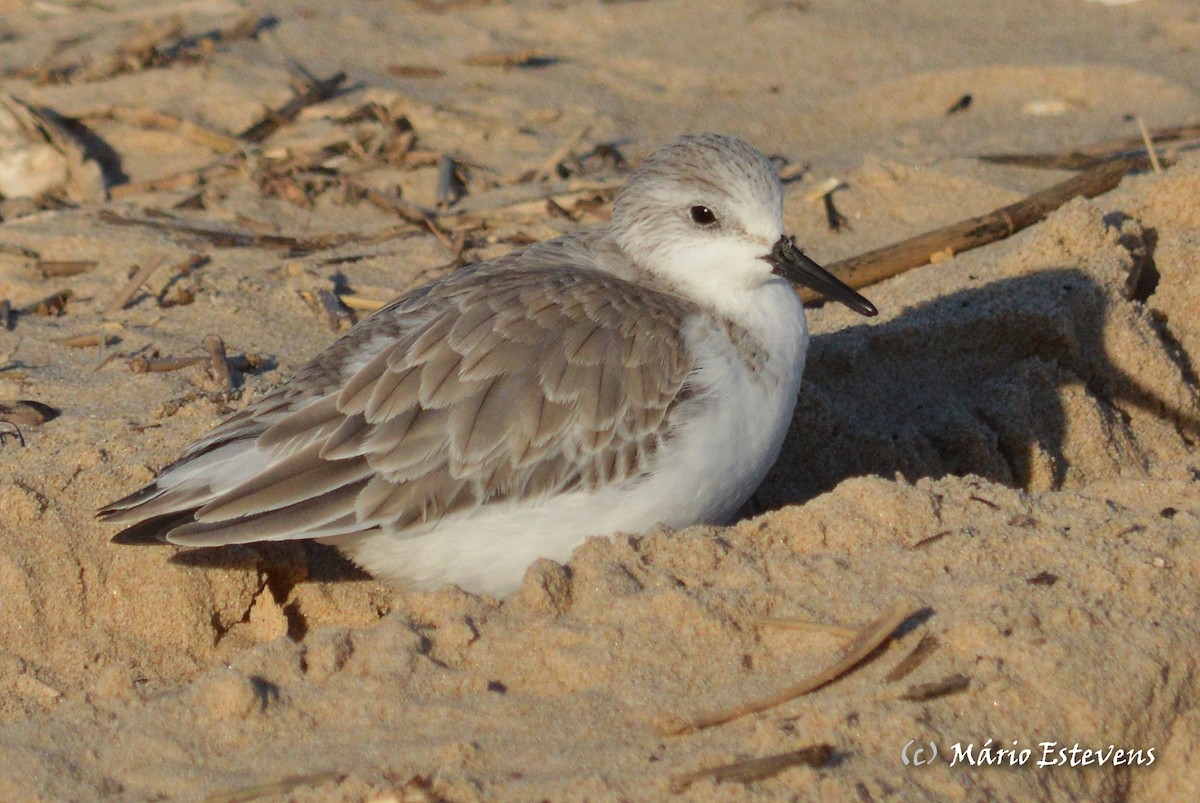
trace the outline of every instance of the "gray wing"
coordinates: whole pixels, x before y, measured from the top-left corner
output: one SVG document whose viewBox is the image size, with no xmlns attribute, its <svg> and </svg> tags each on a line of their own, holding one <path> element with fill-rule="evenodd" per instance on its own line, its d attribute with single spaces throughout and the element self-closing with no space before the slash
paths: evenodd
<svg viewBox="0 0 1200 803">
<path fill-rule="evenodd" d="M 376 314 L 324 352 L 291 381 L 201 439 L 153 485 L 100 511 L 105 519 L 135 523 L 117 538 L 127 542 L 160 538 L 191 545 L 323 537 L 383 528 L 393 531 L 503 500 L 525 500 L 635 477 L 668 434 L 670 415 L 680 396 L 692 364 L 680 329 L 692 309 L 684 302 L 599 271 L 562 268 L 561 254 L 550 252 L 531 269 L 509 270 L 502 260 L 425 287 Z M 374 356 L 347 376 L 357 344 L 376 343 Z M 256 469 L 233 480 L 219 471 L 248 465 Z"/>
</svg>

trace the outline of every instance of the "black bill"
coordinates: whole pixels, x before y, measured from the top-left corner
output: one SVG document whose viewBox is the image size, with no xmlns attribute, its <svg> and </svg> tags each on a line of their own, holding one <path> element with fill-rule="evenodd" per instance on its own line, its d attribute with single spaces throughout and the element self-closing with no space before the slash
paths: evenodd
<svg viewBox="0 0 1200 803">
<path fill-rule="evenodd" d="M 774 273 L 783 277 L 795 284 L 806 286 L 820 293 L 829 299 L 836 301 L 865 316 L 874 316 L 878 314 L 876 307 L 867 299 L 802 253 L 796 246 L 793 239 L 785 235 L 778 240 L 772 249 L 771 253 L 763 258 L 774 267 Z"/>
</svg>

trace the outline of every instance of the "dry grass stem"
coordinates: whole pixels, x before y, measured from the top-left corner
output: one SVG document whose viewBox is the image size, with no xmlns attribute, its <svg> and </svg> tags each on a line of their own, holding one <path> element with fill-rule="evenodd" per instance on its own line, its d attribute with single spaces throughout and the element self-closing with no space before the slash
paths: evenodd
<svg viewBox="0 0 1200 803">
<path fill-rule="evenodd" d="M 1149 164 L 1145 152 L 1145 139 L 1139 133 L 1138 137 L 1104 142 L 1055 153 L 993 154 L 982 155 L 977 158 L 990 163 L 1050 169 L 1087 169 L 1115 159 L 1130 159 L 1138 169 Z M 1200 125 L 1185 125 L 1149 130 L 1148 137 L 1155 144 L 1154 151 L 1166 155 L 1200 147 Z"/>
<path fill-rule="evenodd" d="M 728 709 L 697 715 L 680 724 L 675 724 L 666 730 L 667 735 L 681 735 L 727 723 L 744 716 L 773 708 L 816 690 L 838 679 L 850 671 L 885 641 L 899 625 L 914 613 L 915 609 L 905 601 L 898 601 L 874 621 L 860 630 L 853 640 L 843 647 L 839 659 L 829 667 L 802 681 L 765 698 L 738 705 Z"/>
<path fill-rule="evenodd" d="M 1139 114 L 1136 119 L 1139 129 L 1151 167 L 1154 173 L 1159 174 L 1163 173 L 1161 164 L 1155 149 L 1152 137 L 1142 117 Z"/>
<path fill-rule="evenodd" d="M 853 629 L 830 625 L 804 620 L 788 618 L 779 618 L 757 617 L 752 620 L 755 625 L 780 629 L 795 630 L 827 634 L 842 639 L 852 639 L 860 632 Z"/>
<path fill-rule="evenodd" d="M 138 268 L 131 279 L 105 309 L 103 315 L 112 315 L 124 309 L 129 302 L 138 291 L 149 279 L 151 275 L 159 269 L 166 260 L 166 256 L 161 256 Z"/>
<path fill-rule="evenodd" d="M 816 187 L 804 197 L 806 202 L 813 203 L 820 201 L 826 196 L 843 185 L 842 181 L 835 177 L 830 177 Z"/>
</svg>

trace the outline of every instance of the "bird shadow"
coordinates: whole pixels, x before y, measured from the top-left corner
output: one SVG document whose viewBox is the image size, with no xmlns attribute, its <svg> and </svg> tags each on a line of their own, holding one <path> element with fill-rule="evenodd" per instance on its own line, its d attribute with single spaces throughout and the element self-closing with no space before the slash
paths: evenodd
<svg viewBox="0 0 1200 803">
<path fill-rule="evenodd" d="M 794 420 L 777 464 L 746 512 L 752 513 L 802 503 L 854 476 L 875 475 L 906 479 L 974 474 L 1001 484 L 1028 490 L 1056 490 L 1072 479 L 1113 470 L 1075 446 L 1080 428 L 1093 427 L 1095 436 L 1134 445 L 1122 459 L 1145 463 L 1130 427 L 1134 410 L 1170 420 L 1185 443 L 1194 443 L 1200 430 L 1200 418 L 1119 366 L 1107 349 L 1117 302 L 1113 292 L 1079 269 L 1060 268 L 997 281 L 944 296 L 907 310 L 884 324 L 858 326 L 814 337 Z M 1194 386 L 1195 370 L 1160 321 L 1154 321 L 1163 351 L 1175 362 L 1180 377 Z M 1066 398 L 1090 410 L 1081 422 L 1069 417 Z"/>
<path fill-rule="evenodd" d="M 215 569 L 259 572 L 268 577 L 289 577 L 304 583 L 373 582 L 371 576 L 346 558 L 334 547 L 310 541 L 292 541 L 288 542 L 267 542 L 183 550 L 175 553 L 168 561 L 174 565 L 203 570 Z"/>
</svg>

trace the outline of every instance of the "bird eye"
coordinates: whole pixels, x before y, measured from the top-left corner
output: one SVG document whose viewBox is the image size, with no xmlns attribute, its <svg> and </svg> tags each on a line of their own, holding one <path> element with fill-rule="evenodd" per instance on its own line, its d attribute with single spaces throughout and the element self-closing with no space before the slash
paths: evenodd
<svg viewBox="0 0 1200 803">
<path fill-rule="evenodd" d="M 691 207 L 689 211 L 691 219 L 698 225 L 707 227 L 714 225 L 717 221 L 716 217 L 710 208 L 702 205 L 696 205 Z"/>
</svg>

